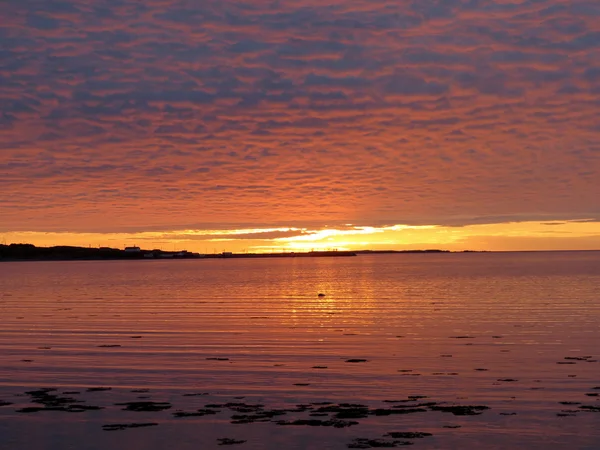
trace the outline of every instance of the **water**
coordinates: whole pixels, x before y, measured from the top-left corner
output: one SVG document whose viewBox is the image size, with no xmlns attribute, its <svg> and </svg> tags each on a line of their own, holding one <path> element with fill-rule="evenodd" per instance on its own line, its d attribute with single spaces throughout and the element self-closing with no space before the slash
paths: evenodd
<svg viewBox="0 0 600 450">
<path fill-rule="evenodd" d="M 219 437 L 247 441 L 233 446 L 242 449 L 344 449 L 358 438 L 395 440 L 384 434 L 391 432 L 418 431 L 433 434 L 421 439 L 410 439 L 418 449 L 482 448 L 599 449 L 600 441 L 600 388 L 600 331 L 600 252 L 550 252 L 546 253 L 373 255 L 348 258 L 144 261 L 31 262 L 0 263 L 0 402 L 12 403 L 0 407 L 0 448 L 9 450 L 219 448 Z M 330 420 L 335 414 L 309 416 L 323 405 L 298 410 L 297 405 L 317 402 L 354 403 L 370 408 L 371 414 L 349 427 L 280 425 L 275 422 L 301 419 Z M 17 412 L 23 408 L 41 405 L 27 392 L 41 388 L 56 388 L 49 394 L 69 397 L 105 409 L 76 412 L 55 411 Z M 256 414 L 261 408 L 238 405 L 221 406 L 216 414 L 175 418 L 174 411 L 196 411 L 209 403 L 264 404 L 264 410 L 296 409 L 263 422 L 231 424 L 231 415 Z M 489 406 L 478 415 L 455 415 L 424 406 L 412 414 L 374 415 L 374 409 L 435 402 L 439 405 Z M 135 401 L 168 402 L 172 408 L 159 411 L 126 411 L 121 403 Z M 104 432 L 103 424 L 157 423 L 156 426 Z M 416 396 L 428 397 L 403 403 L 384 402 Z M 112 390 L 87 392 L 92 387 L 108 387 Z"/>
</svg>

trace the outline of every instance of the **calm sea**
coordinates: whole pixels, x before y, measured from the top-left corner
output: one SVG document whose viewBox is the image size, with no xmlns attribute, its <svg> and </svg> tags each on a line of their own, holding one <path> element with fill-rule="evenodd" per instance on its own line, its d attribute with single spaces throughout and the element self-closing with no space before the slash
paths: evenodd
<svg viewBox="0 0 600 450">
<path fill-rule="evenodd" d="M 123 449 L 209 449 L 229 445 L 236 449 L 343 449 L 414 443 L 414 449 L 600 449 L 600 252 L 549 252 L 543 253 L 373 255 L 344 258 L 229 260 L 45 262 L 0 263 L 0 446 L 1 450 Z M 423 437 L 397 433 L 428 433 Z"/>
</svg>

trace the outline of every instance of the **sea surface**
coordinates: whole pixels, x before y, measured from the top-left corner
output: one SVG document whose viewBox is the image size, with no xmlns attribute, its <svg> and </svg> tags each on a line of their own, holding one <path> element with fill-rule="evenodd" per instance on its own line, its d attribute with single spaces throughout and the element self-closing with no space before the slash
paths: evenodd
<svg viewBox="0 0 600 450">
<path fill-rule="evenodd" d="M 403 254 L 329 258 L 136 261 L 40 262 L 0 262 L 0 446 L 1 450 L 136 449 L 339 449 L 414 444 L 414 449 L 600 449 L 600 252 L 543 252 L 535 253 Z"/>
</svg>

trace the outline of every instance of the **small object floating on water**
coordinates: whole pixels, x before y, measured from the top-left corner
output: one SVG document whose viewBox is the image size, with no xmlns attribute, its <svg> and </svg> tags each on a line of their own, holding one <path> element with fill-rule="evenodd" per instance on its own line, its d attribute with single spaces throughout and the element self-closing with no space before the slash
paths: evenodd
<svg viewBox="0 0 600 450">
<path fill-rule="evenodd" d="M 355 363 L 366 362 L 369 360 L 363 359 L 349 359 L 344 362 L 351 363 Z"/>
<path fill-rule="evenodd" d="M 327 295 L 323 293 L 319 293 L 318 296 L 319 297 L 324 297 Z"/>
<path fill-rule="evenodd" d="M 170 409 L 172 406 L 169 402 L 164 402 L 140 401 L 142 402 L 133 402 L 117 403 L 114 405 L 121 406 L 125 406 L 124 410 L 140 412 L 145 411 L 161 411 L 166 409 Z"/>
<path fill-rule="evenodd" d="M 217 445 L 231 445 L 242 444 L 246 442 L 246 440 L 238 440 L 230 438 L 220 438 L 216 440 L 220 443 Z"/>
<path fill-rule="evenodd" d="M 381 439 L 359 438 L 355 438 L 351 443 L 347 444 L 348 449 L 349 448 L 363 449 L 387 447 L 388 448 L 403 446 L 412 445 L 413 443 L 409 441 L 389 440 Z"/>
<path fill-rule="evenodd" d="M 102 344 L 104 345 L 99 345 L 96 347 L 103 348 L 118 348 L 122 346 L 118 344 Z"/>
<path fill-rule="evenodd" d="M 458 416 L 469 415 L 478 415 L 482 413 L 482 411 L 490 409 L 489 407 L 480 405 L 466 405 L 446 406 L 436 405 L 428 407 L 433 411 L 438 411 L 446 413 L 451 413 Z"/>
<path fill-rule="evenodd" d="M 98 392 L 112 390 L 112 388 L 110 387 L 91 387 L 87 389 L 86 392 Z"/>
<path fill-rule="evenodd" d="M 431 433 L 421 432 L 390 432 L 385 434 L 390 437 L 396 439 L 402 438 L 405 439 L 409 439 L 422 438 L 432 436 L 432 434 Z"/>
<path fill-rule="evenodd" d="M 128 428 L 137 428 L 154 426 L 158 426 L 158 423 L 148 422 L 150 423 L 140 423 L 118 424 L 111 424 L 103 425 L 102 427 L 104 431 L 115 431 L 124 430 Z"/>
</svg>

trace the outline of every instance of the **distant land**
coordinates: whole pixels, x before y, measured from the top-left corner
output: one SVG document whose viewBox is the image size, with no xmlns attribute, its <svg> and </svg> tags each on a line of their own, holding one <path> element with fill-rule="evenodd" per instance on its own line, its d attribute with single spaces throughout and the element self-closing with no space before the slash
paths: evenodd
<svg viewBox="0 0 600 450">
<path fill-rule="evenodd" d="M 446 250 L 431 249 L 421 250 L 379 250 L 339 251 L 335 250 L 323 251 L 297 252 L 247 253 L 238 253 L 226 252 L 211 254 L 201 254 L 184 250 L 171 252 L 158 249 L 146 250 L 136 247 L 127 247 L 123 249 L 118 249 L 107 247 L 94 248 L 70 246 L 37 247 L 32 244 L 0 244 L 0 261 L 57 261 L 80 260 L 111 260 L 134 259 L 163 259 L 248 258 L 291 257 L 341 257 L 356 256 L 362 254 L 418 253 L 453 253 Z"/>
</svg>

